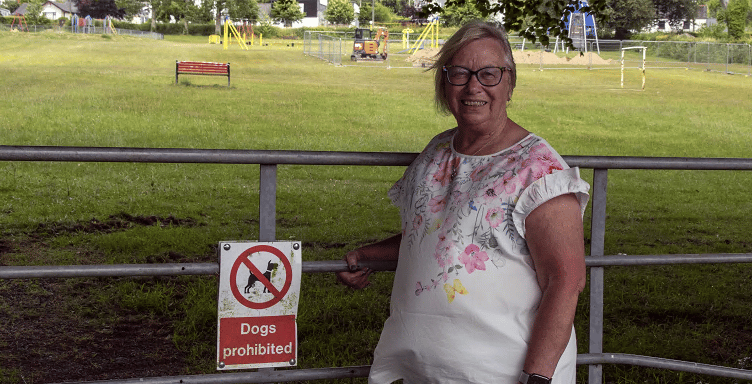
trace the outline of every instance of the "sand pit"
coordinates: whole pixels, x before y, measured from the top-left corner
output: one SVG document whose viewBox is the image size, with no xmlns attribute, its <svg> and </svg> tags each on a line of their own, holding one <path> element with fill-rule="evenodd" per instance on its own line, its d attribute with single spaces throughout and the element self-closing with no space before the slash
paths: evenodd
<svg viewBox="0 0 752 384">
<path fill-rule="evenodd" d="M 549 65 L 576 65 L 580 66 L 597 65 L 608 65 L 612 63 L 612 59 L 603 59 L 595 53 L 589 52 L 582 55 L 577 55 L 571 58 L 561 57 L 551 52 L 539 51 L 520 51 L 514 50 L 513 55 L 516 64 Z M 412 63 L 415 67 L 429 67 L 434 61 L 434 56 L 438 53 L 439 49 L 423 49 L 416 52 L 405 60 Z"/>
</svg>

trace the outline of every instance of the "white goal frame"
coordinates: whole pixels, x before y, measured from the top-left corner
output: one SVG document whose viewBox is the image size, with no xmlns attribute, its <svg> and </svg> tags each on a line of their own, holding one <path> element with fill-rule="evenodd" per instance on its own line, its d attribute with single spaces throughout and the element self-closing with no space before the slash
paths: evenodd
<svg viewBox="0 0 752 384">
<path fill-rule="evenodd" d="M 646 54 L 646 48 L 648 47 L 642 46 L 636 46 L 630 47 L 621 48 L 621 56 L 620 60 L 621 64 L 621 88 L 624 89 L 624 78 L 625 62 L 624 57 L 625 51 L 630 50 L 642 50 L 642 59 L 641 66 L 637 69 L 640 69 L 642 74 L 642 88 L 643 92 L 645 88 L 646 76 L 645 72 Z"/>
</svg>

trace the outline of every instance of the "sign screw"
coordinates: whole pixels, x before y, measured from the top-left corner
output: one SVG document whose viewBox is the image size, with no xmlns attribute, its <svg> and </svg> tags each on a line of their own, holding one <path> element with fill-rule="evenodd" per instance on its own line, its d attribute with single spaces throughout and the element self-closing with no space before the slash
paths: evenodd
<svg viewBox="0 0 752 384">
<path fill-rule="evenodd" d="M 300 248 L 300 243 L 294 243 L 293 245 L 293 249 L 295 250 L 299 250 Z"/>
<path fill-rule="evenodd" d="M 221 369 L 225 367 L 225 363 L 223 362 L 219 362 L 218 367 Z"/>
<path fill-rule="evenodd" d="M 231 247 L 230 244 L 224 244 L 223 247 L 224 250 L 226 251 L 230 250 Z"/>
<path fill-rule="evenodd" d="M 293 366 L 296 364 L 296 359 L 291 359 L 289 362 L 290 365 Z"/>
</svg>

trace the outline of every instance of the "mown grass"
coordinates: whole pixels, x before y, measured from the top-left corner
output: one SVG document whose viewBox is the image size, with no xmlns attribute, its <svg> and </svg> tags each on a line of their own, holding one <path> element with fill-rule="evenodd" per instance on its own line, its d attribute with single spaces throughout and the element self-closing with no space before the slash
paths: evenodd
<svg viewBox="0 0 752 384">
<path fill-rule="evenodd" d="M 338 67 L 302 55 L 301 44 L 223 50 L 201 38 L 186 37 L 156 41 L 134 38 L 42 33 L 36 35 L 0 33 L 0 145 L 40 145 L 418 152 L 435 133 L 454 126 L 451 118 L 434 112 L 430 74 L 417 69 Z M 226 165 L 5 162 L 0 165 L 0 216 L 2 264 L 13 265 L 216 261 L 215 246 L 219 241 L 258 238 L 258 167 Z M 686 70 L 649 71 L 646 91 L 639 93 L 639 73 L 628 73 L 626 90 L 620 90 L 618 70 L 579 71 L 537 70 L 521 67 L 510 113 L 514 120 L 550 141 L 563 155 L 749 157 L 752 140 L 749 116 L 752 79 Z M 605 351 L 649 355 L 752 369 L 752 331 L 749 321 L 752 273 L 746 265 L 612 268 L 606 271 Z M 749 190 L 752 178 L 748 172 L 647 171 L 613 170 L 609 174 L 606 254 L 650 254 L 724 252 L 752 252 Z M 87 327 L 131 321 L 167 325 L 170 341 L 184 362 L 172 372 L 214 372 L 216 354 L 216 279 L 212 277 L 175 278 L 2 282 L 0 308 L 7 329 L 17 329 L 20 322 L 48 322 L 33 305 L 18 305 L 13 295 L 45 302 L 72 293 L 64 318 L 83 324 L 72 344 L 77 346 L 100 334 Z M 349 249 L 399 231 L 398 215 L 386 198 L 386 191 L 402 172 L 401 168 L 281 166 L 279 170 L 277 239 L 304 241 L 306 260 L 339 259 Z M 355 293 L 335 284 L 332 274 L 304 275 L 299 314 L 300 367 L 368 364 L 388 309 L 391 273 L 379 273 L 370 289 Z M 1 337 L 0 377 L 6 382 L 42 381 L 50 371 L 25 364 L 15 346 L 24 337 L 19 332 Z M 724 379 L 639 368 L 606 366 L 607 383 L 681 382 L 732 383 Z M 185 76 L 175 85 L 174 60 L 200 60 L 232 63 L 232 86 L 221 77 Z M 112 371 L 105 362 L 89 357 L 82 350 L 56 353 L 61 360 L 82 369 Z M 577 325 L 581 352 L 587 351 L 587 294 L 582 295 Z M 39 346 L 38 361 L 46 362 L 44 353 Z"/>
</svg>

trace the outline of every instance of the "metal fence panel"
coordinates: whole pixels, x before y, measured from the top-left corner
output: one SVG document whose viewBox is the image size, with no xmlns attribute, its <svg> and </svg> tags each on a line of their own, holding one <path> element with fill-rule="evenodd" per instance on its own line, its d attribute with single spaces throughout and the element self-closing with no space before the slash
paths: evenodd
<svg viewBox="0 0 752 384">
<path fill-rule="evenodd" d="M 643 356 L 602 353 L 603 303 L 603 266 L 716 263 L 752 263 L 752 254 L 632 255 L 603 256 L 608 169 L 745 170 L 752 170 L 752 158 L 724 159 L 563 156 L 570 165 L 594 169 L 593 194 L 593 216 L 591 235 L 591 256 L 586 258 L 586 265 L 591 268 L 590 353 L 578 355 L 578 364 L 590 365 L 590 383 L 602 383 L 602 364 L 626 364 L 667 369 L 733 378 L 752 379 L 752 371 Z M 278 164 L 408 166 L 418 154 L 412 153 L 376 153 L 220 150 L 184 149 L 62 147 L 0 146 L 0 161 L 60 161 L 242 164 L 261 164 L 260 199 L 270 206 L 269 212 L 260 212 L 260 235 L 269 242 L 274 240 L 274 208 L 276 196 L 276 173 Z M 188 264 L 21 266 L 0 266 L 0 279 L 55 277 L 83 277 L 216 274 L 219 266 L 213 262 Z M 107 381 L 111 383 L 251 383 L 366 377 L 370 367 L 342 367 L 334 368 L 275 371 L 268 369 L 233 375 L 204 375 Z M 331 272 L 345 270 L 345 261 L 304 262 L 303 271 L 309 273 Z M 396 262 L 370 262 L 367 266 L 375 270 L 395 270 Z"/>
</svg>

